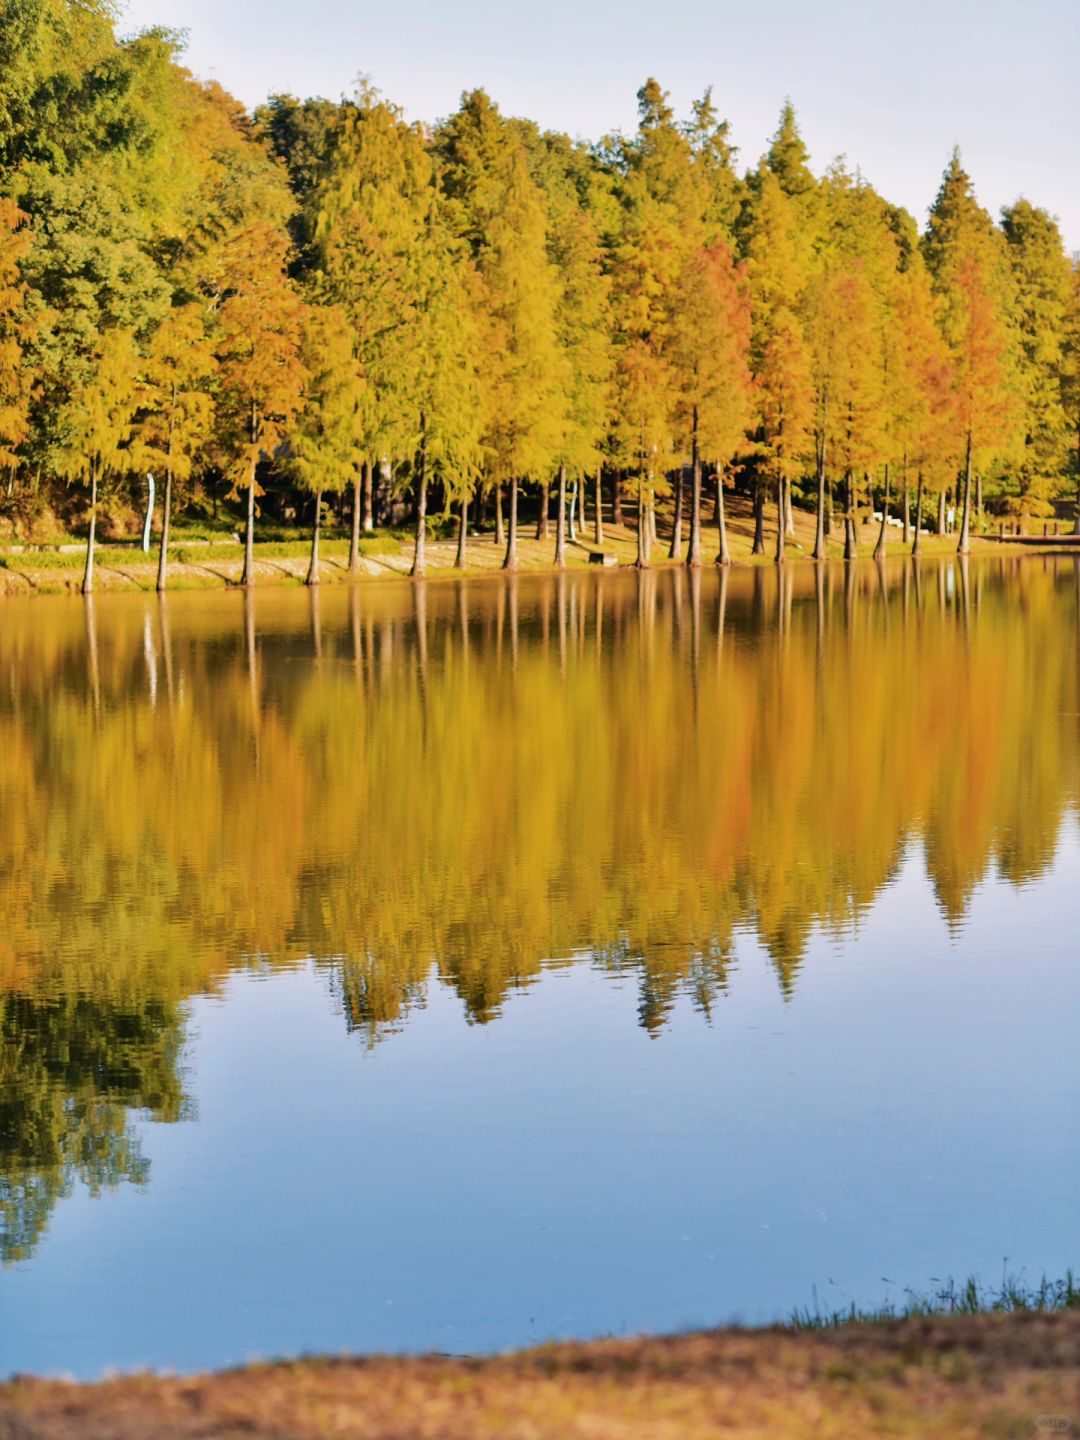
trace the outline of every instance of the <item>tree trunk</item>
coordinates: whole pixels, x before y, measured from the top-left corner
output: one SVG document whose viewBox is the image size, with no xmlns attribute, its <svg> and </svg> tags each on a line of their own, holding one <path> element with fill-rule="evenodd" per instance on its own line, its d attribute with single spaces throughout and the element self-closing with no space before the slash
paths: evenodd
<svg viewBox="0 0 1080 1440">
<path fill-rule="evenodd" d="M 319 548 L 321 525 L 321 489 L 317 489 L 315 493 L 315 504 L 313 524 L 311 552 L 308 572 L 305 583 L 309 587 L 317 586 L 320 582 L 319 567 Z"/>
<path fill-rule="evenodd" d="M 569 503 L 569 536 L 570 542 L 576 544 L 577 540 L 577 533 L 576 510 L 578 482 L 575 478 L 570 490 Z"/>
<path fill-rule="evenodd" d="M 349 557 L 348 564 L 349 574 L 356 574 L 359 569 L 359 543 L 361 520 L 361 505 L 366 502 L 365 486 L 369 474 L 366 463 L 362 471 L 359 466 L 354 475 Z"/>
<path fill-rule="evenodd" d="M 249 588 L 254 585 L 253 548 L 256 461 L 253 455 L 250 463 L 247 492 L 245 535 L 245 552 L 243 572 L 241 581 L 242 587 Z"/>
<path fill-rule="evenodd" d="M 566 500 L 566 467 L 564 463 L 559 468 L 558 481 L 556 529 L 556 543 L 554 563 L 557 569 L 564 569 L 566 562 L 565 548 L 566 534 L 566 518 L 565 514 Z"/>
<path fill-rule="evenodd" d="M 983 513 L 983 476 L 980 470 L 976 478 L 975 501 L 975 512 L 981 521 Z"/>
<path fill-rule="evenodd" d="M 970 548 L 970 517 L 971 495 L 972 461 L 972 435 L 969 427 L 967 436 L 963 490 L 962 512 L 960 536 L 957 548 L 957 553 L 963 555 L 969 554 Z"/>
<path fill-rule="evenodd" d="M 903 484 L 903 544 L 908 544 L 911 539 L 910 512 L 910 489 L 908 477 L 908 462 L 906 452 L 903 458 L 903 470 L 902 474 Z"/>
<path fill-rule="evenodd" d="M 754 486 L 754 535 L 751 555 L 760 555 L 765 553 L 764 534 L 764 489 L 760 477 L 755 475 Z"/>
<path fill-rule="evenodd" d="M 649 560 L 649 555 L 647 521 L 647 514 L 645 500 L 645 486 L 644 475 L 639 476 L 637 514 L 637 541 L 636 566 L 640 569 L 648 568 Z"/>
<path fill-rule="evenodd" d="M 423 578 L 426 573 L 426 522 L 427 500 L 426 451 L 426 428 L 424 418 L 421 416 L 421 434 L 418 461 L 418 480 L 416 500 L 416 516 L 414 562 L 410 574 L 415 578 Z"/>
<path fill-rule="evenodd" d="M 844 561 L 853 561 L 857 555 L 857 540 L 854 511 L 853 479 L 850 467 L 845 473 L 845 514 L 844 518 L 845 538 Z"/>
<path fill-rule="evenodd" d="M 669 550 L 668 558 L 674 560 L 680 560 L 682 555 L 682 522 L 684 479 L 683 467 L 680 465 L 677 473 L 672 535 Z"/>
<path fill-rule="evenodd" d="M 602 467 L 598 467 L 595 476 L 594 486 L 595 504 L 595 519 L 594 542 L 597 547 L 601 547 L 604 542 L 604 537 L 602 511 Z"/>
<path fill-rule="evenodd" d="M 783 476 L 777 476 L 777 501 L 778 505 L 777 532 L 775 555 L 775 563 L 782 564 L 785 560 L 786 521 L 785 514 L 785 482 Z"/>
<path fill-rule="evenodd" d="M 812 557 L 816 560 L 824 560 L 826 556 L 826 543 L 827 523 L 825 469 L 826 453 L 826 428 L 827 414 L 826 410 L 816 448 L 817 452 L 817 488 L 815 541 Z"/>
<path fill-rule="evenodd" d="M 362 528 L 365 533 L 371 533 L 374 529 L 374 493 L 373 466 L 371 460 L 365 460 L 363 467 L 363 482 L 362 491 L 363 495 Z"/>
<path fill-rule="evenodd" d="M 575 487 L 577 491 L 579 511 L 578 512 L 578 528 L 582 536 L 585 532 L 586 526 L 586 487 L 583 475 L 575 483 Z"/>
<path fill-rule="evenodd" d="M 467 552 L 467 540 L 469 497 L 467 493 L 463 493 L 460 504 L 460 512 L 458 538 L 455 560 L 455 569 L 462 570 L 466 568 Z"/>
<path fill-rule="evenodd" d="M 691 509 L 689 543 L 686 563 L 689 569 L 699 568 L 701 564 L 701 528 L 702 476 L 698 432 L 698 409 L 695 405 L 693 412 L 691 469 Z"/>
<path fill-rule="evenodd" d="M 723 567 L 731 566 L 731 560 L 726 529 L 726 523 L 723 488 L 723 478 L 721 469 L 718 465 L 716 475 L 716 519 L 719 542 L 719 549 L 716 564 Z"/>
<path fill-rule="evenodd" d="M 623 501 L 620 470 L 615 470 L 613 477 L 613 524 L 621 527 L 624 523 Z M 1080 512 L 1078 512 L 1078 524 L 1080 524 Z"/>
<path fill-rule="evenodd" d="M 98 500 L 98 466 L 96 459 L 91 462 L 91 506 L 86 557 L 82 587 L 82 593 L 88 596 L 93 594 L 97 506 Z"/>
<path fill-rule="evenodd" d="M 795 526 L 793 510 L 792 489 L 791 479 L 787 478 L 784 482 L 783 490 L 784 498 L 784 521 L 788 537 L 793 537 L 795 533 Z"/>
<path fill-rule="evenodd" d="M 912 543 L 912 556 L 918 556 L 920 549 L 920 539 L 922 524 L 923 494 L 923 476 L 921 468 L 918 474 L 914 537 Z"/>
<path fill-rule="evenodd" d="M 546 481 L 541 488 L 541 504 L 539 513 L 535 538 L 539 541 L 547 541 L 549 533 L 549 521 L 550 487 Z"/>
<path fill-rule="evenodd" d="M 516 475 L 511 479 L 509 520 L 506 551 L 502 568 L 506 571 L 512 572 L 517 570 L 517 552 L 516 547 L 517 537 L 518 481 Z"/>
<path fill-rule="evenodd" d="M 502 500 L 502 487 L 499 483 L 495 488 L 495 532 L 494 539 L 496 546 L 502 546 L 505 542 L 505 533 Z"/>
<path fill-rule="evenodd" d="M 890 466 L 888 461 L 885 466 L 882 518 L 878 537 L 873 554 L 874 560 L 882 560 L 886 557 L 887 541 L 887 533 L 890 493 Z"/>
<path fill-rule="evenodd" d="M 945 532 L 946 518 L 946 497 L 944 487 L 939 493 L 938 502 L 937 533 L 942 536 Z"/>
<path fill-rule="evenodd" d="M 166 476 L 162 507 L 162 523 L 159 552 L 159 559 L 156 583 L 157 593 L 164 593 L 167 586 L 167 561 L 172 489 L 172 468 L 170 463 L 166 468 Z"/>
</svg>

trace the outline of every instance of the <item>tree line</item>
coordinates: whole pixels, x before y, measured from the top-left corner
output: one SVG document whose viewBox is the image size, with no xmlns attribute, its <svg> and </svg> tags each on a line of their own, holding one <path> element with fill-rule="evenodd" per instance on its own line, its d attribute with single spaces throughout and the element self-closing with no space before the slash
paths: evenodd
<svg viewBox="0 0 1080 1440">
<path fill-rule="evenodd" d="M 351 517 L 350 569 L 375 518 L 375 502 L 408 504 L 415 519 L 414 574 L 423 575 L 431 516 L 456 518 L 459 565 L 479 507 L 515 569 L 522 494 L 538 497 L 541 539 L 554 501 L 554 564 L 565 565 L 568 528 L 592 501 L 594 543 L 602 545 L 605 501 L 615 522 L 635 511 L 638 565 L 649 565 L 662 508 L 671 558 L 728 560 L 724 492 L 734 485 L 753 497 L 756 554 L 770 546 L 782 561 L 798 503 L 816 514 L 815 557 L 842 535 L 846 559 L 856 554 L 859 509 L 880 512 L 879 554 L 894 510 L 916 551 L 925 528 L 946 529 L 946 506 L 959 510 L 959 550 L 989 506 L 1002 516 L 1047 516 L 1066 494 L 1080 500 L 1080 274 L 1051 215 L 1022 198 L 991 219 L 954 150 L 924 230 L 841 159 L 815 177 L 790 103 L 759 164 L 744 169 L 709 90 L 681 120 L 654 79 L 640 89 L 638 129 L 587 144 L 503 114 L 482 89 L 464 94 L 457 112 L 433 126 L 413 123 L 366 82 L 341 102 L 274 96 L 251 116 L 217 84 L 197 82 L 181 65 L 179 37 L 161 28 L 118 38 L 107 0 L 0 0 L 0 460 L 5 508 L 23 518 L 49 505 L 87 524 L 84 590 L 91 591 L 100 507 L 153 472 L 163 481 L 159 589 L 166 585 L 170 518 L 201 492 L 227 487 L 244 508 L 244 584 L 251 584 L 258 501 L 270 478 L 313 500 L 311 583 L 317 582 L 320 524 L 329 496 Z M 704 494 L 711 496 L 716 538 L 703 535 Z"/>
</svg>

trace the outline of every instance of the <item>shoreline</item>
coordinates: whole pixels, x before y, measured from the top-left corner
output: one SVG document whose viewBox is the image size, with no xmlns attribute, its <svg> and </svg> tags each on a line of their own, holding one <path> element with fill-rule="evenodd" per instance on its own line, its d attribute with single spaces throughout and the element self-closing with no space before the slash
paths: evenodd
<svg viewBox="0 0 1080 1440">
<path fill-rule="evenodd" d="M 0 1385 L 0 1435 L 6 1440 L 131 1440 L 151 1434 L 159 1440 L 235 1440 L 315 1440 L 338 1435 L 364 1440 L 501 1440 L 513 1436 L 550 1440 L 579 1435 L 590 1440 L 699 1440 L 718 1434 L 757 1440 L 799 1440 L 808 1436 L 886 1435 L 911 1440 L 975 1440 L 976 1436 L 1066 1433 L 1080 1422 L 1080 1311 L 1021 1310 L 1010 1313 L 931 1315 L 886 1321 L 859 1320 L 818 1329 L 717 1330 L 665 1337 L 559 1343 L 495 1357 L 322 1357 L 251 1365 L 214 1374 L 184 1377 L 137 1374 L 89 1383 L 19 1377 Z"/>
</svg>

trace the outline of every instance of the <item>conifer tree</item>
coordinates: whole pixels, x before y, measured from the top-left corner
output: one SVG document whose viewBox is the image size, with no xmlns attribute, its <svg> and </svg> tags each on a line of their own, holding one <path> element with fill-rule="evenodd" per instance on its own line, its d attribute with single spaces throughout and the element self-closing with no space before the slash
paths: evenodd
<svg viewBox="0 0 1080 1440">
<path fill-rule="evenodd" d="M 62 476 L 87 482 L 89 491 L 89 520 L 82 594 L 91 595 L 94 585 L 95 543 L 100 487 L 109 477 L 125 473 L 129 466 L 129 446 L 137 402 L 140 359 L 130 330 L 116 328 L 106 331 L 92 355 L 84 382 L 71 395 L 58 418 L 61 445 L 56 454 L 56 468 Z"/>
<path fill-rule="evenodd" d="M 226 297 L 219 312 L 218 364 L 222 396 L 219 411 L 225 424 L 225 441 L 230 457 L 234 486 L 245 490 L 245 556 L 241 583 L 246 587 L 254 584 L 253 546 L 258 463 L 276 452 L 301 404 L 307 373 L 300 358 L 302 305 L 286 272 L 287 239 L 278 229 L 262 221 L 237 234 L 226 249 L 223 271 Z"/>
<path fill-rule="evenodd" d="M 19 463 L 19 449 L 28 437 L 31 370 L 22 357 L 31 332 L 26 309 L 26 285 L 22 279 L 20 266 L 29 248 L 30 236 L 24 225 L 26 217 L 11 200 L 0 197 L 0 472 L 7 472 L 10 486 Z"/>
<path fill-rule="evenodd" d="M 1019 494 L 1014 504 L 1021 514 L 1045 515 L 1051 512 L 1051 502 L 1066 466 L 1070 439 L 1060 382 L 1066 315 L 1069 303 L 1072 276 L 1057 224 L 1051 216 L 1022 199 L 1002 212 L 1002 228 L 1007 244 L 1015 284 L 1020 412 Z"/>
<path fill-rule="evenodd" d="M 1069 432 L 1076 504 L 1075 533 L 1080 535 L 1080 261 L 1073 260 L 1070 293 L 1064 323 L 1064 337 L 1062 349 L 1061 389 L 1067 427 Z"/>
<path fill-rule="evenodd" d="M 165 480 L 156 589 L 161 593 L 166 587 L 170 523 L 176 487 L 190 480 L 198 454 L 209 441 L 215 408 L 208 388 L 217 367 L 201 305 L 194 301 L 174 308 L 158 328 L 149 347 L 138 392 L 139 414 L 136 433 L 138 463 L 163 469 Z"/>
<path fill-rule="evenodd" d="M 306 582 L 310 587 L 319 584 L 319 545 L 323 494 L 341 494 L 356 474 L 360 458 L 357 416 L 364 384 L 355 356 L 351 327 L 343 309 L 330 305 L 308 304 L 303 313 L 300 358 L 308 377 L 304 402 L 289 432 L 289 469 L 304 490 L 314 497 L 311 555 Z"/>
</svg>

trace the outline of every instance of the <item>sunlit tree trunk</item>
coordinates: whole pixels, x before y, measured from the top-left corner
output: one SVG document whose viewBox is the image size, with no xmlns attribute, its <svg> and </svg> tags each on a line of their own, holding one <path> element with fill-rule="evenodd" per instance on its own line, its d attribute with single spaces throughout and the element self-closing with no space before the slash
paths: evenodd
<svg viewBox="0 0 1080 1440">
<path fill-rule="evenodd" d="M 366 469 L 366 463 L 362 470 L 359 466 L 354 474 L 348 568 L 351 575 L 359 571 L 359 551 L 361 512 L 363 497 L 364 476 Z"/>
<path fill-rule="evenodd" d="M 682 550 L 682 535 L 684 476 L 683 468 L 680 464 L 676 477 L 675 498 L 672 533 L 669 549 L 668 559 L 681 560 Z"/>
<path fill-rule="evenodd" d="M 649 563 L 648 531 L 647 526 L 648 520 L 645 497 L 645 482 L 643 472 L 639 478 L 637 512 L 637 541 L 636 566 L 640 569 L 646 568 Z"/>
<path fill-rule="evenodd" d="M 786 478 L 783 487 L 784 511 L 784 522 L 788 537 L 794 537 L 795 529 L 791 479 Z"/>
<path fill-rule="evenodd" d="M 960 535 L 957 550 L 958 554 L 965 555 L 970 552 L 970 516 L 972 465 L 972 435 L 970 427 L 967 432 L 963 489 L 962 511 Z"/>
<path fill-rule="evenodd" d="M 908 460 L 906 452 L 903 458 L 902 480 L 903 486 L 903 543 L 908 544 L 911 539 L 910 508 L 910 488 L 908 476 Z"/>
<path fill-rule="evenodd" d="M 455 559 L 455 568 L 461 570 L 466 567 L 467 553 L 467 540 L 469 497 L 467 493 L 463 493 L 461 499 L 457 547 Z"/>
<path fill-rule="evenodd" d="M 505 532 L 502 499 L 502 484 L 497 484 L 495 488 L 495 544 L 501 547 L 505 542 Z"/>
<path fill-rule="evenodd" d="M 827 400 L 823 412 L 821 429 L 817 438 L 816 449 L 817 490 L 816 509 L 815 541 L 812 556 L 815 560 L 823 560 L 826 555 L 826 543 L 827 523 L 825 471 L 827 438 Z"/>
<path fill-rule="evenodd" d="M 884 471 L 884 493 L 881 524 L 878 537 L 873 554 L 875 560 L 885 559 L 887 544 L 887 533 L 890 497 L 890 464 L 886 463 Z"/>
<path fill-rule="evenodd" d="M 364 461 L 362 486 L 363 500 L 362 525 L 365 533 L 371 533 L 374 529 L 374 498 L 373 465 L 369 459 Z"/>
<path fill-rule="evenodd" d="M 502 569 L 512 572 L 517 569 L 517 551 L 518 481 L 516 474 L 510 481 L 510 505 L 506 552 Z"/>
<path fill-rule="evenodd" d="M 785 482 L 783 477 L 778 475 L 777 480 L 777 502 L 778 506 L 775 560 L 777 564 L 783 563 L 785 559 L 786 522 L 785 513 Z"/>
<path fill-rule="evenodd" d="M 541 501 L 535 538 L 540 542 L 548 539 L 549 527 L 550 485 L 545 481 L 541 488 Z"/>
<path fill-rule="evenodd" d="M 566 467 L 563 463 L 559 468 L 557 498 L 555 567 L 564 570 L 566 562 L 565 548 L 566 534 Z"/>
<path fill-rule="evenodd" d="M 164 593 L 167 586 L 167 577 L 168 551 L 172 496 L 172 463 L 171 452 L 167 460 L 162 512 L 162 526 L 160 540 L 156 587 L 157 593 Z"/>
<path fill-rule="evenodd" d="M 98 495 L 98 463 L 96 456 L 91 462 L 91 504 L 84 575 L 81 588 L 84 595 L 91 595 L 93 591 L 95 554 L 96 526 Z"/>
<path fill-rule="evenodd" d="M 857 554 L 857 540 L 854 509 L 854 484 L 852 471 L 849 466 L 845 474 L 845 514 L 844 518 L 845 528 L 845 537 L 844 560 L 851 561 L 855 559 Z"/>
<path fill-rule="evenodd" d="M 698 427 L 698 409 L 695 405 L 693 412 L 691 459 L 691 509 L 689 543 L 686 563 L 689 569 L 695 569 L 701 566 L 701 486 L 702 481 Z"/>
<path fill-rule="evenodd" d="M 921 468 L 918 475 L 914 535 L 912 542 L 912 556 L 918 556 L 920 549 L 920 538 L 922 526 L 923 492 L 923 474 Z"/>
<path fill-rule="evenodd" d="M 250 460 L 246 502 L 245 545 L 244 563 L 241 584 L 246 588 L 253 586 L 254 582 L 253 555 L 253 547 L 256 464 L 254 454 Z"/>
<path fill-rule="evenodd" d="M 754 535 L 751 555 L 760 555 L 765 553 L 764 532 L 764 487 L 759 475 L 755 475 L 754 486 Z"/>
<path fill-rule="evenodd" d="M 595 517 L 594 542 L 597 547 L 601 547 L 604 542 L 604 536 L 602 510 L 602 468 L 598 468 L 595 474 L 594 486 L 595 506 Z"/>
<path fill-rule="evenodd" d="M 315 505 L 312 534 L 312 541 L 309 568 L 305 583 L 310 587 L 316 586 L 320 583 L 319 566 L 319 549 L 321 526 L 321 489 L 317 489 L 315 493 Z"/>
<path fill-rule="evenodd" d="M 946 496 L 944 488 L 939 493 L 938 500 L 937 533 L 944 536 L 946 524 Z"/>
<path fill-rule="evenodd" d="M 425 419 L 422 415 L 418 463 L 414 560 L 411 573 L 414 578 L 422 578 L 426 572 L 426 521 L 427 499 L 426 450 L 426 426 Z"/>
<path fill-rule="evenodd" d="M 726 529 L 726 521 L 723 488 L 723 475 L 718 466 L 716 476 L 716 504 L 715 509 L 719 543 L 719 549 L 716 561 L 717 565 L 724 567 L 730 566 L 731 560 Z"/>
</svg>

